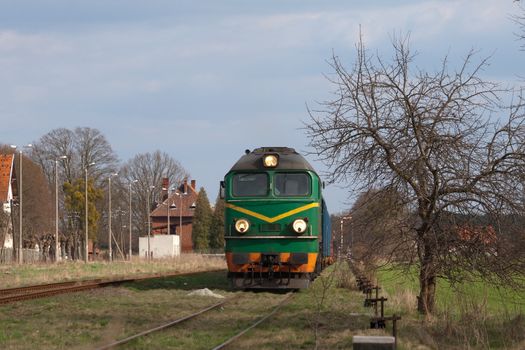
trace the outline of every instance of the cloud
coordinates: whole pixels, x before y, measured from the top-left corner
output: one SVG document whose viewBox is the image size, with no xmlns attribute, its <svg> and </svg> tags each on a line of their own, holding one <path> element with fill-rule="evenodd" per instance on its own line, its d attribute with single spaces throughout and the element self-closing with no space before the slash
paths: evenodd
<svg viewBox="0 0 525 350">
<path fill-rule="evenodd" d="M 51 35 L 47 34 L 33 34 L 35 33 L 26 34 L 10 30 L 0 31 L 0 52 L 3 56 L 12 54 L 14 55 L 18 55 L 22 54 L 34 56 L 54 56 L 66 53 L 68 49 L 61 40 L 58 40 Z"/>
<path fill-rule="evenodd" d="M 124 159 L 138 152 L 162 149 L 176 154 L 182 145 L 190 145 L 197 155 L 184 159 L 195 176 L 217 177 L 213 174 L 199 174 L 192 168 L 225 161 L 222 157 L 216 160 L 211 154 L 232 154 L 232 162 L 247 148 L 271 144 L 288 145 L 301 149 L 308 142 L 299 129 L 306 116 L 305 101 L 314 107 L 316 101 L 328 97 L 330 87 L 321 74 L 331 72 L 326 62 L 333 50 L 344 60 L 352 61 L 352 53 L 361 25 L 366 43 L 371 50 L 390 52 L 389 37 L 394 31 L 411 32 L 412 47 L 425 52 L 424 61 L 433 62 L 451 49 L 467 51 L 475 45 L 506 59 L 505 63 L 497 62 L 490 68 L 494 78 L 510 77 L 518 58 L 500 48 L 514 45 L 512 24 L 508 18 L 513 6 L 512 1 L 481 0 L 476 2 L 461 0 L 347 2 L 271 2 L 265 5 L 214 2 L 194 3 L 153 2 L 145 6 L 142 2 L 96 3 L 85 2 L 80 9 L 72 9 L 65 0 L 55 0 L 53 8 L 41 4 L 4 6 L 0 17 L 0 119 L 10 130 L 0 130 L 0 137 L 16 143 L 34 140 L 53 128 L 86 125 L 101 129 Z"/>
</svg>

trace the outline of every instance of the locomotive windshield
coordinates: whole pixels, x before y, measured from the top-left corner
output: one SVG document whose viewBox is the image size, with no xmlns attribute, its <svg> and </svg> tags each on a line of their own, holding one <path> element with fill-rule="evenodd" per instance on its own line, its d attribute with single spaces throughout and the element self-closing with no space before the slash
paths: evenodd
<svg viewBox="0 0 525 350">
<path fill-rule="evenodd" d="M 310 193 L 310 178 L 308 174 L 302 173 L 276 173 L 275 176 L 275 195 L 280 196 L 308 196 Z"/>
<path fill-rule="evenodd" d="M 234 196 L 266 196 L 268 192 L 268 175 L 265 173 L 246 173 L 242 174 L 235 174 L 233 177 L 233 186 L 232 190 Z"/>
</svg>

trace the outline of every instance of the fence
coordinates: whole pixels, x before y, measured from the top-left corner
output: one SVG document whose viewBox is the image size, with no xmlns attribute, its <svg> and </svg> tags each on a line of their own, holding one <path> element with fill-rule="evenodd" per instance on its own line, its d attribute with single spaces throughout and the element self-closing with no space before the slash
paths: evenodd
<svg viewBox="0 0 525 350">
<path fill-rule="evenodd" d="M 391 316 L 385 316 L 384 311 L 384 303 L 389 300 L 384 297 L 379 297 L 379 291 L 382 288 L 378 285 L 374 285 L 351 261 L 348 261 L 351 270 L 356 278 L 357 287 L 366 295 L 364 303 L 364 307 L 374 307 L 375 310 L 374 315 L 370 320 L 370 329 L 385 329 L 387 321 L 392 321 L 393 325 L 392 331 L 393 335 L 393 344 L 388 343 L 385 348 L 378 345 L 386 339 L 378 339 L 386 337 L 362 337 L 363 344 L 354 342 L 354 350 L 359 349 L 397 349 L 397 321 L 401 320 L 401 316 L 394 314 Z M 376 341 L 378 342 L 376 347 L 366 347 L 371 345 L 370 343 Z M 380 304 L 380 313 L 378 309 L 378 304 Z M 375 290 L 375 297 L 372 295 Z M 369 338 L 376 338 L 374 339 L 367 339 Z"/>
<path fill-rule="evenodd" d="M 43 261 L 43 257 L 41 252 L 31 249 L 23 249 L 23 257 L 24 263 L 34 263 L 38 262 Z M 0 264 L 9 264 L 14 262 L 13 252 L 13 248 L 2 248 L 0 251 Z"/>
</svg>

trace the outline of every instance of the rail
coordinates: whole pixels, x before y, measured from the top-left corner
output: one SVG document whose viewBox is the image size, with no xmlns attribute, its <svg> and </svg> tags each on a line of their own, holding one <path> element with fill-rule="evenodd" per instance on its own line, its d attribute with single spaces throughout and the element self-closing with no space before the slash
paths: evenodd
<svg viewBox="0 0 525 350">
<path fill-rule="evenodd" d="M 225 300 L 207 307 L 187 316 L 174 320 L 164 324 L 145 331 L 139 333 L 106 345 L 102 347 L 98 348 L 98 350 L 103 350 L 112 348 L 129 342 L 130 341 L 150 334 L 170 327 L 183 322 L 194 318 L 198 316 L 214 309 L 222 305 L 231 300 L 231 298 Z"/>
<path fill-rule="evenodd" d="M 189 315 L 176 319 L 161 325 L 141 332 L 98 348 L 96 350 L 104 350 L 113 348 L 127 343 L 135 339 L 166 329 L 197 317 L 238 298 L 237 296 L 232 296 L 222 301 L 206 307 Z M 284 299 L 279 302 L 277 306 L 272 309 L 272 311 L 252 324 L 242 330 L 219 345 L 214 347 L 213 350 L 223 349 L 225 347 L 273 315 L 290 300 L 294 293 L 290 291 Z"/>
<path fill-rule="evenodd" d="M 138 276 L 114 279 L 99 279 L 79 281 L 71 281 L 37 285 L 12 288 L 0 290 L 0 305 L 20 301 L 45 297 L 61 294 L 69 293 L 110 286 L 125 283 L 151 279 L 171 277 L 185 276 L 208 272 L 218 272 L 223 270 L 218 270 L 196 271 L 180 273 L 158 274 L 138 275 Z"/>
<path fill-rule="evenodd" d="M 295 292 L 289 292 L 286 297 L 286 298 L 281 301 L 271 312 L 260 319 L 246 328 L 236 334 L 225 341 L 219 345 L 213 348 L 212 350 L 218 350 L 222 349 L 233 342 L 240 337 L 263 322 L 274 314 L 291 299 Z"/>
</svg>

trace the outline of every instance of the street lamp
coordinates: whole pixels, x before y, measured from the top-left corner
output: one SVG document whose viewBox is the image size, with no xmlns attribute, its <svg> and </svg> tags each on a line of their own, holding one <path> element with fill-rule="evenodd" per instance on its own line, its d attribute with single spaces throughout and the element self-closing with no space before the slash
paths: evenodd
<svg viewBox="0 0 525 350">
<path fill-rule="evenodd" d="M 131 190 L 132 188 L 132 184 L 138 182 L 138 180 L 131 180 L 129 183 L 129 259 L 131 262 L 132 250 L 132 194 Z"/>
<path fill-rule="evenodd" d="M 147 206 L 146 210 L 148 221 L 148 235 L 147 244 L 148 248 L 147 257 L 149 261 L 150 259 L 150 246 L 151 228 L 150 207 L 150 200 L 151 190 L 155 188 L 156 187 L 152 185 L 150 186 L 149 186 L 147 194 Z"/>
<path fill-rule="evenodd" d="M 22 147 L 19 150 L 19 160 L 20 166 L 19 164 L 20 169 L 19 188 L 19 236 L 18 259 L 18 263 L 21 264 L 23 263 L 23 254 L 22 233 L 23 226 L 22 219 L 22 201 L 23 197 L 22 192 L 22 185 L 23 181 L 22 178 L 23 174 Z M 29 144 L 23 147 L 31 148 L 33 144 Z M 11 145 L 11 148 L 15 149 L 18 147 L 15 145 Z"/>
<path fill-rule="evenodd" d="M 349 220 L 353 217 L 349 216 L 345 216 L 347 217 L 342 217 L 340 222 L 341 226 L 340 246 L 339 249 L 338 260 L 342 259 L 341 258 L 341 252 L 343 248 L 343 224 L 344 220 Z"/>
<path fill-rule="evenodd" d="M 112 259 L 112 241 L 111 216 L 112 212 L 111 207 L 111 181 L 112 177 L 117 176 L 118 176 L 118 173 L 112 173 L 108 178 L 108 185 L 109 199 L 108 212 L 109 210 L 108 219 L 108 235 L 109 255 L 109 260 L 111 263 Z"/>
<path fill-rule="evenodd" d="M 182 193 L 178 192 L 177 191 L 176 195 L 179 196 L 179 234 L 182 238 L 182 217 L 182 207 L 183 209 L 182 201 L 182 197 L 187 195 L 187 192 Z"/>
<path fill-rule="evenodd" d="M 59 209 L 58 206 L 59 205 L 58 200 L 58 161 L 61 159 L 67 159 L 67 156 L 63 155 L 65 156 L 60 156 L 55 159 L 55 262 L 59 262 L 59 238 L 58 231 L 59 231 L 58 227 L 59 223 L 58 214 Z"/>
<path fill-rule="evenodd" d="M 85 173 L 85 258 L 85 263 L 88 263 L 88 232 L 89 226 L 88 205 L 88 168 L 96 164 L 95 162 L 91 162 L 86 165 L 84 169 Z M 94 248 L 93 246 L 93 255 L 95 255 Z"/>
<path fill-rule="evenodd" d="M 170 204 L 170 195 L 172 190 L 173 192 L 174 187 L 172 187 L 168 189 L 167 208 L 167 234 L 170 235 L 170 231 L 171 225 L 170 221 L 171 213 L 171 209 L 177 208 L 175 207 L 177 206 L 173 203 L 174 204 Z"/>
</svg>

